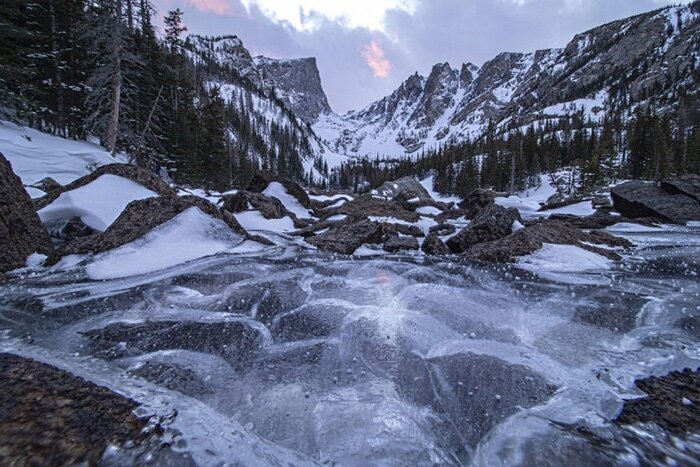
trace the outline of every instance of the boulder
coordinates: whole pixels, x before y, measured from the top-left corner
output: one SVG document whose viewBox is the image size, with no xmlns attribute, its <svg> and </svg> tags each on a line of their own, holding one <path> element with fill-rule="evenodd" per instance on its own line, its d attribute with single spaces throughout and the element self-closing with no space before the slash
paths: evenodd
<svg viewBox="0 0 700 467">
<path fill-rule="evenodd" d="M 70 219 L 57 229 L 50 232 L 50 235 L 54 243 L 57 247 L 62 246 L 78 238 L 87 237 L 99 233 L 84 223 L 80 217 L 76 216 Z"/>
<path fill-rule="evenodd" d="M 297 183 L 287 179 L 277 177 L 273 177 L 258 173 L 253 178 L 246 189 L 248 191 L 258 193 L 262 193 L 268 186 L 273 181 L 281 184 L 290 195 L 297 199 L 303 207 L 309 209 L 312 207 L 310 198 L 305 190 Z"/>
<path fill-rule="evenodd" d="M 223 203 L 222 208 L 232 213 L 237 213 L 245 211 L 251 208 L 258 210 L 267 219 L 279 219 L 287 216 L 295 218 L 293 214 L 287 211 L 281 201 L 276 198 L 259 193 L 242 190 L 232 195 L 227 195 L 222 198 Z"/>
<path fill-rule="evenodd" d="M 271 244 L 268 240 L 255 236 L 251 237 L 229 212 L 217 209 L 212 203 L 205 199 L 194 196 L 172 196 L 143 199 L 131 202 L 114 222 L 105 232 L 87 237 L 78 238 L 64 246 L 49 257 L 46 264 L 56 264 L 62 255 L 77 254 L 98 253 L 110 250 L 131 242 L 141 237 L 153 229 L 165 223 L 184 211 L 192 207 L 196 207 L 206 214 L 225 223 L 235 232 L 247 238 L 267 245 Z"/>
<path fill-rule="evenodd" d="M 405 177 L 394 181 L 388 181 L 381 185 L 376 191 L 378 195 L 390 200 L 395 200 L 399 198 L 403 200 L 409 200 L 417 197 L 420 200 L 432 200 L 432 198 L 426 189 L 416 180 L 410 177 Z"/>
<path fill-rule="evenodd" d="M 421 247 L 422 251 L 429 255 L 435 255 L 439 256 L 446 255 L 451 253 L 450 249 L 445 244 L 437 235 L 433 234 L 429 234 L 424 241 Z"/>
<path fill-rule="evenodd" d="M 2 465 L 100 465 L 106 449 L 111 445 L 122 447 L 127 443 L 142 443 L 149 435 L 147 430 L 148 418 L 138 418 L 134 413 L 139 404 L 109 390 L 46 364 L 3 352 L 0 357 L 0 458 Z"/>
<path fill-rule="evenodd" d="M 513 232 L 513 223 L 516 221 L 523 222 L 517 209 L 513 208 L 505 208 L 495 204 L 491 204 L 482 209 L 467 227 L 466 227 L 446 242 L 447 246 L 455 253 L 462 253 L 467 250 L 470 246 L 499 239 L 505 237 Z"/>
<path fill-rule="evenodd" d="M 647 394 L 646 398 L 628 400 L 624 402 L 623 409 L 614 421 L 618 424 L 626 425 L 640 423 L 654 423 L 673 434 L 680 434 L 700 431 L 700 369 L 692 370 L 687 368 L 681 372 L 675 371 L 663 377 L 652 376 L 648 378 L 635 381 L 635 385 Z"/>
<path fill-rule="evenodd" d="M 103 175 L 109 174 L 129 179 L 162 196 L 176 196 L 178 193 L 160 178 L 147 170 L 134 165 L 124 164 L 110 164 L 99 167 L 93 172 L 66 185 L 49 192 L 44 196 L 34 201 L 37 211 L 47 206 L 57 199 L 62 193 L 74 190 L 83 186 L 87 185 Z"/>
<path fill-rule="evenodd" d="M 458 204 L 459 208 L 465 210 L 465 217 L 468 219 L 472 219 L 485 207 L 493 203 L 497 194 L 490 190 L 477 188 L 471 191 L 464 200 Z"/>
<path fill-rule="evenodd" d="M 411 211 L 404 208 L 401 204 L 383 199 L 374 197 L 368 194 L 364 194 L 359 197 L 351 201 L 345 203 L 339 207 L 326 210 L 323 215 L 326 218 L 339 214 L 344 214 L 350 216 L 369 217 L 367 216 L 386 217 L 391 217 L 413 223 L 418 221 L 420 217 L 417 213 Z"/>
<path fill-rule="evenodd" d="M 401 236 L 397 234 L 393 234 L 388 237 L 385 241 L 383 247 L 384 250 L 392 253 L 400 251 L 409 250 L 418 250 L 419 246 L 418 242 L 415 237 L 411 236 Z"/>
<path fill-rule="evenodd" d="M 9 162 L 0 153 L 0 273 L 8 271 L 25 266 L 27 257 L 33 253 L 51 254 L 53 248 L 49 236 L 38 216 L 33 203 L 26 191 L 19 177 L 15 175 Z"/>
<path fill-rule="evenodd" d="M 630 181 L 612 188 L 611 195 L 615 209 L 623 215 L 630 218 L 651 217 L 667 222 L 683 224 L 689 221 L 700 220 L 700 203 L 696 198 L 687 195 L 678 187 L 682 187 L 692 193 L 690 183 L 667 181 L 663 184 L 670 190 L 676 190 L 674 194 L 653 183 L 638 181 Z"/>
<path fill-rule="evenodd" d="M 384 231 L 381 223 L 355 217 L 334 224 L 326 232 L 306 238 L 306 242 L 322 250 L 348 255 L 353 253 L 360 246 L 365 243 L 377 244 L 382 242 L 384 235 Z"/>
<path fill-rule="evenodd" d="M 32 186 L 41 190 L 45 192 L 45 193 L 49 193 L 53 191 L 61 189 L 62 185 L 50 177 L 46 177 L 37 183 Z"/>
<path fill-rule="evenodd" d="M 429 233 L 439 236 L 451 235 L 456 231 L 456 227 L 451 224 L 439 224 L 429 228 Z"/>
<path fill-rule="evenodd" d="M 577 195 L 572 195 L 560 192 L 556 192 L 551 196 L 540 206 L 539 211 L 545 211 L 559 208 L 567 206 L 581 202 L 586 200 L 587 198 Z"/>
<path fill-rule="evenodd" d="M 661 188 L 671 194 L 681 194 L 692 198 L 699 202 L 700 202 L 700 175 L 690 174 L 682 176 L 672 179 L 661 181 Z"/>
<path fill-rule="evenodd" d="M 383 232 L 387 235 L 397 233 L 408 236 L 417 237 L 424 237 L 425 233 L 418 227 L 414 225 L 401 224 L 393 223 L 382 223 Z"/>
<path fill-rule="evenodd" d="M 163 386 L 169 389 L 178 391 L 184 394 L 192 396 L 200 396 L 205 393 L 210 392 L 204 382 L 198 377 L 194 371 L 181 365 L 148 360 L 129 370 L 129 373 L 142 378 L 153 383 Z"/>
<path fill-rule="evenodd" d="M 467 257 L 482 261 L 500 263 L 515 262 L 518 257 L 528 255 L 542 248 L 544 243 L 563 244 L 571 244 L 601 255 L 612 260 L 620 260 L 619 255 L 611 250 L 594 246 L 600 244 L 610 247 L 618 247 L 627 248 L 631 247 L 631 243 L 624 239 L 616 237 L 601 231 L 596 231 L 588 233 L 563 222 L 549 219 L 539 221 L 500 239 L 471 246 L 466 252 Z"/>
<path fill-rule="evenodd" d="M 619 223 L 633 223 L 653 227 L 657 226 L 658 220 L 651 218 L 644 218 L 630 219 L 625 217 L 612 215 L 608 210 L 599 210 L 588 216 L 583 217 L 569 214 L 551 214 L 548 219 L 564 222 L 581 229 L 603 229 Z"/>
</svg>

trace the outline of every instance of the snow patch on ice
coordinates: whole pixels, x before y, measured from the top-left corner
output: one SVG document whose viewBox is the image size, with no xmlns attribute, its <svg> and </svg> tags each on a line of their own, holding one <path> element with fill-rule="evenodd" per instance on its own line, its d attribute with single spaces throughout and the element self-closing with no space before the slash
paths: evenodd
<svg viewBox="0 0 700 467">
<path fill-rule="evenodd" d="M 525 269 L 535 273 L 543 271 L 565 273 L 581 272 L 610 269 L 613 262 L 607 258 L 574 245 L 562 245 L 545 243 L 541 249 L 529 255 L 522 257 L 518 262 L 519 266 Z"/>
<path fill-rule="evenodd" d="M 287 216 L 279 219 L 266 219 L 258 210 L 253 210 L 251 211 L 246 211 L 234 214 L 234 216 L 243 227 L 249 232 L 258 231 L 262 231 L 277 232 L 281 233 L 294 231 L 295 229 L 292 219 Z"/>
<path fill-rule="evenodd" d="M 313 218 L 309 211 L 301 205 L 297 199 L 288 193 L 282 184 L 272 181 L 263 192 L 263 194 L 276 198 L 281 201 L 287 210 L 292 213 L 298 218 Z"/>
</svg>

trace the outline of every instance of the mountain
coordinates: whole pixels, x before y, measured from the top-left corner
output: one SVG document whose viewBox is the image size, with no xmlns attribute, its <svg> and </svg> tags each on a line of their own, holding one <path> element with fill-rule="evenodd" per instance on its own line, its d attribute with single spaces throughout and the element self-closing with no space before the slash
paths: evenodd
<svg viewBox="0 0 700 467">
<path fill-rule="evenodd" d="M 427 77 L 416 74 L 409 77 L 391 94 L 360 110 L 342 116 L 329 112 L 321 114 L 313 125 L 314 131 L 334 150 L 344 154 L 362 156 L 402 156 L 447 143 L 454 143 L 481 136 L 491 120 L 500 127 L 512 124 L 522 125 L 583 111 L 585 117 L 599 121 L 609 111 L 628 113 L 654 99 L 655 107 L 661 111 L 672 108 L 682 94 L 695 94 L 699 86 L 698 57 L 700 53 L 699 2 L 690 5 L 669 7 L 606 24 L 575 36 L 565 48 L 540 50 L 532 53 L 502 53 L 479 67 L 467 62 L 456 69 L 445 63 L 435 65 Z"/>
<path fill-rule="evenodd" d="M 270 154 L 284 154 L 288 159 L 290 150 L 297 153 L 302 163 L 304 175 L 311 172 L 315 179 L 322 179 L 326 177 L 322 170 L 324 164 L 338 165 L 347 158 L 332 153 L 319 139 L 308 124 L 321 114 L 331 112 L 321 82 L 315 58 L 307 58 L 279 60 L 260 56 L 254 59 L 239 37 L 233 36 L 212 37 L 192 35 L 186 39 L 184 46 L 191 61 L 197 65 L 209 87 L 217 87 L 221 96 L 240 118 L 240 125 L 232 125 L 233 139 L 239 141 L 253 141 L 257 144 L 246 144 L 247 156 L 257 161 L 260 168 L 270 164 Z M 287 136 L 284 142 L 278 141 L 281 133 Z"/>
</svg>

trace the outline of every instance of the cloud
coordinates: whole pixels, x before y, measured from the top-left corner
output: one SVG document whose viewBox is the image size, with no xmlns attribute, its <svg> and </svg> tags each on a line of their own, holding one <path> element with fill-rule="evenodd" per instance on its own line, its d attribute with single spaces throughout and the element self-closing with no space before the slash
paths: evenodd
<svg viewBox="0 0 700 467">
<path fill-rule="evenodd" d="M 375 77 L 385 78 L 388 77 L 392 67 L 392 63 L 385 58 L 385 52 L 377 41 L 374 39 L 362 49 L 361 56 L 366 59 L 367 64 L 373 72 Z"/>
<path fill-rule="evenodd" d="M 224 15 L 232 12 L 231 6 L 228 0 L 186 0 L 186 3 L 196 8 L 201 11 L 214 13 L 218 15 Z"/>
</svg>

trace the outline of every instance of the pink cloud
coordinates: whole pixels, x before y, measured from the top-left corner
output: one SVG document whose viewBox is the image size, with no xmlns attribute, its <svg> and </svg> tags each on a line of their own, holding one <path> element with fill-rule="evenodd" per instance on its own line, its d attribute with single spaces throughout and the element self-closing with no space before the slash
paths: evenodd
<svg viewBox="0 0 700 467">
<path fill-rule="evenodd" d="M 232 10 L 228 0 L 187 0 L 187 3 L 202 11 L 206 12 L 210 12 L 214 13 L 218 15 L 223 15 L 228 13 Z"/>
<path fill-rule="evenodd" d="M 392 68 L 392 63 L 387 59 L 386 59 L 384 51 L 380 45 L 376 40 L 373 40 L 363 48 L 361 54 L 366 61 L 368 66 L 372 70 L 375 77 L 384 78 L 388 76 Z"/>
</svg>

